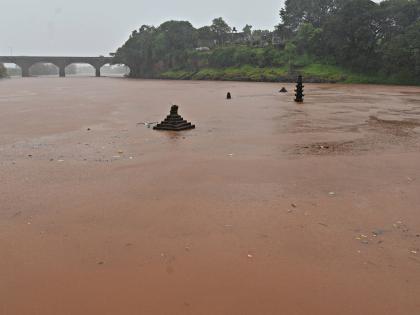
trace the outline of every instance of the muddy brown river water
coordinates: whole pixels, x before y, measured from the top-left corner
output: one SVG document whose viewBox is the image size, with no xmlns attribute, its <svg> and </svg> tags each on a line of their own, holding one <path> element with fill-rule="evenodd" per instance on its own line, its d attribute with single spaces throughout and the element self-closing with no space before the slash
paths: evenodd
<svg viewBox="0 0 420 315">
<path fill-rule="evenodd" d="M 154 81 L 113 78 L 29 78 L 0 81 L 0 315 L 35 315 L 230 314 L 420 314 L 420 87 L 306 84 L 304 104 L 293 103 L 293 93 L 278 94 L 282 85 L 262 83 Z M 142 123 L 160 121 L 168 114 L 171 104 L 179 104 L 181 116 L 197 125 L 196 129 L 179 133 L 154 131 Z M 233 100 L 224 99 L 229 90 Z M 285 87 L 292 92 L 293 84 Z"/>
</svg>

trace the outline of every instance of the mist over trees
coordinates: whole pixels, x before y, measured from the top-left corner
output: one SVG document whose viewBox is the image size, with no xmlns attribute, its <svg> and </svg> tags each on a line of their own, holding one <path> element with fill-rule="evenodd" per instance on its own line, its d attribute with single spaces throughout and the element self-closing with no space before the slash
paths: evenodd
<svg viewBox="0 0 420 315">
<path fill-rule="evenodd" d="M 47 75 L 58 75 L 59 69 L 58 71 L 58 67 L 52 64 L 44 63 L 37 63 L 30 68 L 30 74 L 34 76 Z"/>
<path fill-rule="evenodd" d="M 210 68 L 239 67 L 246 65 L 262 68 L 275 67 L 286 69 L 288 73 L 298 72 L 301 67 L 317 64 L 333 66 L 363 74 L 386 77 L 392 77 L 401 82 L 418 82 L 420 73 L 420 0 L 386 0 L 379 3 L 368 0 L 286 0 L 284 7 L 279 11 L 279 24 L 272 30 L 253 30 L 252 25 L 245 25 L 242 29 L 230 26 L 221 18 L 214 19 L 210 25 L 196 29 L 187 21 L 168 21 L 157 27 L 145 25 L 134 31 L 124 45 L 118 49 L 114 56 L 114 63 L 123 63 L 130 67 L 132 77 L 152 77 L 166 71 L 178 70 L 193 71 Z"/>
<path fill-rule="evenodd" d="M 6 77 L 7 76 L 7 72 L 6 69 L 2 63 L 0 63 L 0 78 Z"/>
</svg>

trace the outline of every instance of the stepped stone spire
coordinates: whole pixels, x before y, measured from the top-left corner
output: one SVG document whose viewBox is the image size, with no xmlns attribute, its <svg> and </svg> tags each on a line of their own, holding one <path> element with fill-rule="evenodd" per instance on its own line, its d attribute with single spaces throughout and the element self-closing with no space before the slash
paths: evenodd
<svg viewBox="0 0 420 315">
<path fill-rule="evenodd" d="M 295 97 L 296 95 L 295 102 L 303 102 L 303 96 L 304 98 L 303 89 L 304 85 L 303 84 L 303 80 L 301 75 L 299 75 L 298 78 L 295 93 L 296 91 Z"/>
<path fill-rule="evenodd" d="M 153 129 L 158 130 L 163 130 L 178 131 L 190 129 L 194 129 L 196 125 L 193 125 L 182 118 L 178 113 L 178 106 L 174 104 L 171 108 L 170 113 L 160 124 L 156 125 Z"/>
</svg>

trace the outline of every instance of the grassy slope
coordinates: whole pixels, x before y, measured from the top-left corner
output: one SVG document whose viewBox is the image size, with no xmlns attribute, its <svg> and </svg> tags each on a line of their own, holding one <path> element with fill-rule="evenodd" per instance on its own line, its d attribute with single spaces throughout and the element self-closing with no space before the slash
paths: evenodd
<svg viewBox="0 0 420 315">
<path fill-rule="evenodd" d="M 160 76 L 161 78 L 172 79 L 182 79 L 205 80 L 216 80 L 239 81 L 272 81 L 274 82 L 279 80 L 279 78 L 287 76 L 287 71 L 282 68 L 262 68 L 246 65 L 248 66 L 236 67 L 230 67 L 222 69 L 206 68 L 200 70 L 196 72 L 182 71 L 183 70 L 163 72 Z"/>
<path fill-rule="evenodd" d="M 420 82 L 415 82 L 399 77 L 390 77 L 378 74 L 372 75 L 357 73 L 348 70 L 334 65 L 322 63 L 313 56 L 307 54 L 299 55 L 293 55 L 292 61 L 286 51 L 269 48 L 257 48 L 245 46 L 230 46 L 220 48 L 207 52 L 190 52 L 195 60 L 199 60 L 201 65 L 198 71 L 195 71 L 179 68 L 157 74 L 154 78 L 182 80 L 211 80 L 234 81 L 281 82 L 295 82 L 297 74 L 302 74 L 306 82 L 330 82 L 353 83 L 392 84 L 420 84 Z M 209 67 L 208 64 L 245 64 L 241 66 L 232 66 L 223 68 L 219 67 Z M 267 63 L 267 59 L 273 64 L 278 66 L 264 67 L 259 66 Z M 288 65 L 290 61 L 293 65 L 293 73 L 289 72 Z"/>
<path fill-rule="evenodd" d="M 262 68 L 254 66 L 247 65 L 242 67 L 214 68 L 205 68 L 195 72 L 180 70 L 168 71 L 160 74 L 158 78 L 166 79 L 187 80 L 210 80 L 233 81 L 246 81 L 269 82 L 287 82 L 295 80 L 296 75 L 290 75 L 285 67 Z M 367 83 L 374 84 L 415 84 L 415 82 L 410 82 L 397 78 L 359 74 L 351 72 L 336 66 L 316 63 L 301 67 L 296 72 L 302 74 L 307 82 Z"/>
<path fill-rule="evenodd" d="M 317 77 L 327 79 L 325 80 L 333 82 L 354 83 L 379 84 L 418 84 L 418 82 L 414 82 L 397 77 L 388 77 L 381 75 L 371 75 L 356 73 L 347 70 L 336 66 L 325 65 L 318 63 L 314 63 L 304 67 L 303 68 L 301 73 L 307 77 Z"/>
</svg>

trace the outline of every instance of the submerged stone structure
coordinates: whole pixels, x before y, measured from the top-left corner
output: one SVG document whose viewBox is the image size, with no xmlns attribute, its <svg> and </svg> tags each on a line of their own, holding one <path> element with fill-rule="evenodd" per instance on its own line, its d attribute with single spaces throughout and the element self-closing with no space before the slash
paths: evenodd
<svg viewBox="0 0 420 315">
<path fill-rule="evenodd" d="M 299 75 L 298 78 L 295 93 L 296 91 L 295 97 L 296 95 L 295 102 L 301 103 L 302 101 L 303 103 L 303 96 L 304 98 L 303 89 L 303 80 L 301 75 Z"/>
<path fill-rule="evenodd" d="M 154 130 L 158 130 L 179 131 L 183 130 L 194 129 L 196 125 L 193 125 L 182 118 L 178 113 L 178 106 L 174 104 L 171 108 L 170 113 L 165 119 L 165 120 L 153 127 Z"/>
</svg>

